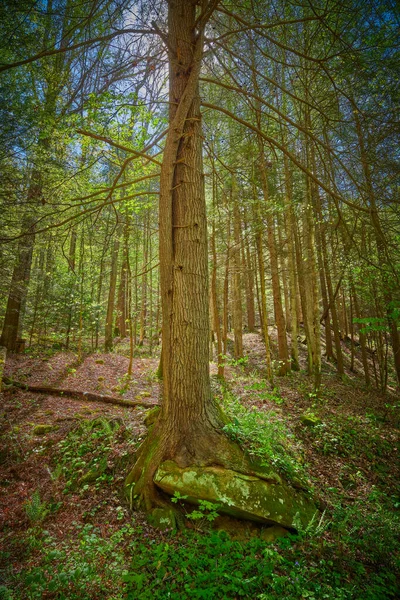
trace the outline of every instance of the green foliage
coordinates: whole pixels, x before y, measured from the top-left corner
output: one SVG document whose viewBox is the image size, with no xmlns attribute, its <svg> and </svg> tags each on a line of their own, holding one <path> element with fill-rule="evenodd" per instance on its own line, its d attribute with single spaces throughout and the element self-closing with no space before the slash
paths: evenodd
<svg viewBox="0 0 400 600">
<path fill-rule="evenodd" d="M 245 390 L 253 391 L 257 392 L 257 396 L 262 402 L 269 401 L 279 405 L 284 403 L 284 398 L 282 398 L 277 387 L 270 391 L 268 382 L 264 380 L 261 380 L 245 386 Z"/>
<path fill-rule="evenodd" d="M 218 510 L 221 506 L 206 500 L 198 499 L 198 507 L 190 512 L 185 509 L 185 514 L 188 519 L 198 522 L 198 529 L 202 529 L 203 525 L 210 525 L 219 515 Z M 174 496 L 170 499 L 174 504 L 178 503 L 182 504 L 189 496 L 181 495 L 178 491 L 174 491 Z"/>
<path fill-rule="evenodd" d="M 354 558 L 361 556 L 367 564 L 380 568 L 384 567 L 398 572 L 400 568 L 399 544 L 400 540 L 400 515 L 393 511 L 392 501 L 375 488 L 368 498 L 369 502 L 357 502 L 352 506 L 348 507 L 344 506 L 339 502 L 334 509 L 331 530 L 340 539 L 342 544 L 346 545 Z"/>
<path fill-rule="evenodd" d="M 359 417 L 348 416 L 341 417 L 337 416 L 328 421 L 317 424 L 308 431 L 313 440 L 313 445 L 321 454 L 328 455 L 335 455 L 345 457 L 352 456 L 350 457 L 364 456 L 369 460 L 373 462 L 378 462 L 383 458 L 390 456 L 391 452 L 395 451 L 393 444 L 390 440 L 386 439 L 380 426 L 369 421 L 368 426 L 363 419 Z"/>
<path fill-rule="evenodd" d="M 194 520 L 200 520 L 204 521 L 213 522 L 218 516 L 218 510 L 221 505 L 204 500 L 199 500 L 199 508 L 193 511 L 187 515 L 188 518 Z"/>
<path fill-rule="evenodd" d="M 234 598 L 238 596 L 250 598 L 262 591 L 279 558 L 277 551 L 265 561 L 261 560 L 266 545 L 257 539 L 247 546 L 232 541 L 224 534 L 213 533 L 207 536 L 193 535 L 185 535 L 179 538 L 179 544 L 164 542 L 150 546 L 142 540 L 137 543 L 135 562 L 123 578 L 127 585 L 127 596 L 128 600 L 149 598 L 193 599 Z"/>
<path fill-rule="evenodd" d="M 283 421 L 272 411 L 261 413 L 257 409 L 250 410 L 244 407 L 225 386 L 222 397 L 224 409 L 231 420 L 224 428 L 225 432 L 233 439 L 238 441 L 247 448 L 250 453 L 260 458 L 262 463 L 267 466 L 272 465 L 290 479 L 306 479 L 306 472 L 302 460 L 299 447 L 296 443 L 293 435 Z"/>
<path fill-rule="evenodd" d="M 105 473 L 107 466 L 107 458 L 112 448 L 112 441 L 118 433 L 119 426 L 115 423 L 111 423 L 105 419 L 95 419 L 83 423 L 58 444 L 59 456 L 59 462 L 55 470 L 58 475 L 61 471 L 66 480 L 65 494 L 79 486 L 85 491 L 89 488 L 89 482 L 98 488 L 103 482 L 110 483 L 113 479 L 112 475 Z"/>
<path fill-rule="evenodd" d="M 176 491 L 175 490 L 174 495 L 171 499 L 171 500 L 173 503 L 177 503 L 188 498 L 187 497 L 186 495 L 181 495 L 180 492 Z"/>
<path fill-rule="evenodd" d="M 209 535 L 189 534 L 181 535 L 178 540 L 171 539 L 157 543 L 149 543 L 144 536 L 135 543 L 135 556 L 132 566 L 123 578 L 127 586 L 127 600 L 166 599 L 226 599 L 243 598 L 265 600 L 281 599 L 292 600 L 307 598 L 311 600 L 375 600 L 395 598 L 398 590 L 395 576 L 387 564 L 382 563 L 380 571 L 371 574 L 368 570 L 368 563 L 357 561 L 357 556 L 365 559 L 354 545 L 354 537 L 346 543 L 339 544 L 339 532 L 334 531 L 334 539 L 320 540 L 324 528 L 319 520 L 314 530 L 307 531 L 302 539 L 289 537 L 283 538 L 275 546 L 269 545 L 258 538 L 245 542 L 232 541 L 225 533 L 214 532 Z"/>
<path fill-rule="evenodd" d="M 222 360 L 221 364 L 224 365 L 228 365 L 234 367 L 243 367 L 247 366 L 249 361 L 249 357 L 248 356 L 244 356 L 237 359 L 224 355 L 219 356 Z"/>
<path fill-rule="evenodd" d="M 70 600 L 91 600 L 96 597 L 117 600 L 173 599 L 178 600 L 201 599 L 218 600 L 240 598 L 264 600 L 298 600 L 306 598 L 310 600 L 394 600 L 400 592 L 395 574 L 398 567 L 398 519 L 380 504 L 385 500 L 376 495 L 369 506 L 361 502 L 347 509 L 339 503 L 330 519 L 320 518 L 300 537 L 287 536 L 273 546 L 256 537 L 246 542 L 233 541 L 223 531 L 202 535 L 197 532 L 187 532 L 177 535 L 165 534 L 159 542 L 139 527 L 126 524 L 105 540 L 94 525 L 76 526 L 73 536 L 61 544 L 46 533 L 41 537 L 41 560 L 33 568 L 21 572 L 13 582 L 16 597 L 6 587 L 0 591 L 5 599 L 26 598 L 37 600 L 46 597 L 63 598 Z M 329 536 L 323 536 L 328 528 Z"/>
<path fill-rule="evenodd" d="M 16 582 L 16 586 L 25 591 L 24 598 L 31 600 L 40 600 L 45 597 L 63 598 L 71 600 L 91 600 L 103 597 L 106 588 L 107 600 L 122 600 L 123 595 L 120 589 L 122 574 L 126 561 L 121 545 L 130 545 L 130 540 L 134 530 L 132 526 L 126 525 L 117 531 L 108 539 L 101 538 L 100 531 L 90 524 L 84 526 L 76 525 L 77 533 L 75 539 L 64 542 L 61 547 L 52 537 L 47 535 L 42 541 L 41 555 L 42 559 L 39 565 L 21 573 Z"/>
<path fill-rule="evenodd" d="M 33 523 L 39 523 L 43 521 L 49 513 L 49 509 L 47 503 L 41 501 L 39 490 L 35 490 L 32 495 L 31 499 L 25 503 L 25 511 L 29 520 Z"/>
</svg>

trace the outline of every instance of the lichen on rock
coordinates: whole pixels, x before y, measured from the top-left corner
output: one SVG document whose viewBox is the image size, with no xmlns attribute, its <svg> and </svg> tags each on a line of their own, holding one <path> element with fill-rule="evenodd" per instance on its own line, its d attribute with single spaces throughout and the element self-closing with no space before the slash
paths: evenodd
<svg viewBox="0 0 400 600">
<path fill-rule="evenodd" d="M 162 463 L 155 473 L 154 480 L 156 486 L 166 493 L 172 496 L 176 492 L 185 496 L 187 502 L 197 504 L 200 499 L 220 504 L 219 512 L 230 515 L 234 517 L 271 525 L 279 525 L 287 529 L 294 530 L 306 527 L 313 517 L 317 510 L 313 502 L 302 492 L 293 488 L 278 478 L 271 476 L 270 480 L 215 466 L 192 466 L 183 468 L 173 461 L 169 460 Z"/>
</svg>

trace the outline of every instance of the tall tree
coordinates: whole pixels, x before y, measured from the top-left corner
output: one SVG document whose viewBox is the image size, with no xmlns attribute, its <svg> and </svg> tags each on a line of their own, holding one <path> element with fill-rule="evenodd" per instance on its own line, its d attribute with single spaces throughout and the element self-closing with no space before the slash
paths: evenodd
<svg viewBox="0 0 400 600">
<path fill-rule="evenodd" d="M 164 153 L 160 184 L 160 268 L 163 323 L 162 333 L 163 351 L 163 401 L 159 418 L 138 453 L 136 462 L 127 480 L 128 485 L 134 484 L 134 492 L 139 504 L 148 508 L 160 502 L 152 479 L 162 460 L 173 459 L 182 467 L 193 465 L 219 465 L 243 470 L 246 464 L 242 451 L 227 438 L 222 431 L 223 420 L 219 409 L 211 395 L 209 376 L 209 315 L 207 229 L 203 174 L 199 76 L 202 59 L 205 26 L 217 3 L 213 0 L 201 2 L 201 11 L 196 15 L 197 0 L 168 0 L 169 97 L 170 101 L 169 128 Z"/>
</svg>

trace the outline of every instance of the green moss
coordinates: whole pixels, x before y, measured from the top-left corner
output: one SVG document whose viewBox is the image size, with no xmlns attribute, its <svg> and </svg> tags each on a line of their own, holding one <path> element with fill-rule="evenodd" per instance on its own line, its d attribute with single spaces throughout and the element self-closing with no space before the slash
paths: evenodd
<svg viewBox="0 0 400 600">
<path fill-rule="evenodd" d="M 51 425 L 47 424 L 39 424 L 34 427 L 33 432 L 34 435 L 45 435 L 50 432 L 58 429 L 58 427 L 56 426 Z"/>
<path fill-rule="evenodd" d="M 155 508 L 149 513 L 148 513 L 147 517 L 149 524 L 156 528 L 161 530 L 172 529 L 176 529 L 176 524 L 175 511 L 171 508 Z"/>
<path fill-rule="evenodd" d="M 107 467 L 107 463 L 105 459 L 104 461 L 103 462 L 95 468 L 90 470 L 82 476 L 79 480 L 78 485 L 81 486 L 95 481 L 103 474 Z"/>
<path fill-rule="evenodd" d="M 219 467 L 205 467 L 195 466 L 182 469 L 174 461 L 166 461 L 160 465 L 154 478 L 156 485 L 171 496 L 177 492 L 186 497 L 189 503 L 197 504 L 200 499 L 221 505 L 220 512 L 237 518 L 246 519 L 267 524 L 278 524 L 289 529 L 298 529 L 305 528 L 316 512 L 316 506 L 303 493 L 296 490 L 284 483 L 278 483 L 274 480 L 268 481 L 252 475 L 248 475 Z"/>
<path fill-rule="evenodd" d="M 301 415 L 300 419 L 303 424 L 309 426 L 313 426 L 321 424 L 321 419 L 313 413 L 309 412 L 306 412 Z"/>
<path fill-rule="evenodd" d="M 144 424 L 148 427 L 154 424 L 158 417 L 160 411 L 160 407 L 156 406 L 148 411 L 144 419 Z"/>
</svg>

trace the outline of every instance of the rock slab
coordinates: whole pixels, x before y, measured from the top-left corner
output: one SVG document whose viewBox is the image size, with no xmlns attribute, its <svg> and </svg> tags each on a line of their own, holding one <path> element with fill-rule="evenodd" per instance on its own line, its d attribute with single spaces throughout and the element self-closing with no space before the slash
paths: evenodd
<svg viewBox="0 0 400 600">
<path fill-rule="evenodd" d="M 296 490 L 276 477 L 268 480 L 219 467 L 211 467 L 191 466 L 183 469 L 173 461 L 164 461 L 157 470 L 154 477 L 155 484 L 162 490 L 172 496 L 177 492 L 182 496 L 186 496 L 185 501 L 196 505 L 199 500 L 205 500 L 219 505 L 218 512 L 238 518 L 271 525 L 279 525 L 287 529 L 296 530 L 304 529 L 312 519 L 317 511 L 315 505 L 302 491 Z"/>
</svg>

